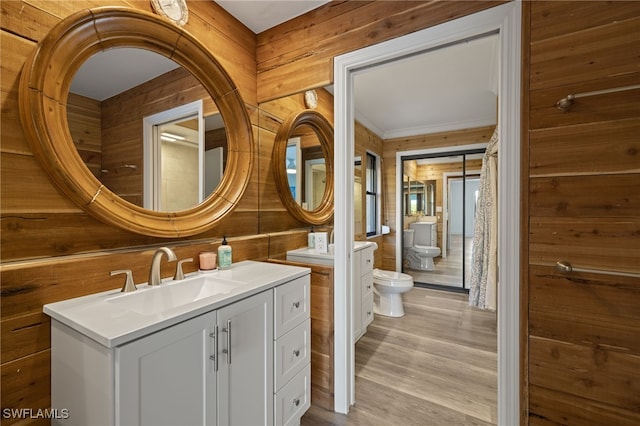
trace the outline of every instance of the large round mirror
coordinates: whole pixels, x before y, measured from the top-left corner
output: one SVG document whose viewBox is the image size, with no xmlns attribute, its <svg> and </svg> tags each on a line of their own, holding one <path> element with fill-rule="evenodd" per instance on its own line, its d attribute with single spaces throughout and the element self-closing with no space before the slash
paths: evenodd
<svg viewBox="0 0 640 426">
<path fill-rule="evenodd" d="M 319 113 L 309 110 L 304 110 L 287 118 L 279 129 L 276 135 L 273 153 L 273 163 L 275 179 L 281 200 L 288 210 L 296 219 L 309 224 L 318 225 L 326 223 L 333 215 L 333 130 L 331 124 Z"/>
<path fill-rule="evenodd" d="M 251 126 L 244 103 L 237 89 L 223 68 L 207 49 L 186 31 L 152 14 L 127 8 L 108 7 L 81 11 L 63 20 L 43 39 L 25 64 L 20 84 L 20 113 L 26 135 L 39 161 L 56 185 L 76 203 L 98 219 L 125 229 L 151 236 L 178 237 L 197 234 L 213 227 L 234 208 L 247 187 L 253 163 L 253 146 Z M 108 57 L 114 53 L 153 57 L 157 75 L 151 80 L 133 83 L 132 87 L 153 86 L 157 98 L 153 103 L 163 108 L 142 108 L 139 99 L 137 115 L 133 120 L 132 108 L 120 101 L 133 96 L 131 91 L 108 95 L 101 103 L 118 98 L 119 102 L 109 106 L 113 113 L 91 111 L 101 116 L 98 127 L 78 128 L 79 113 L 90 97 L 77 92 L 82 69 L 103 55 L 126 71 L 126 60 Z M 159 157 L 179 157 L 178 162 L 163 169 L 162 161 L 154 160 L 153 145 L 146 141 L 158 141 L 158 151 L 168 144 L 170 151 Z M 213 143 L 221 148 L 213 161 L 218 167 L 209 183 L 205 177 L 210 168 L 205 161 Z M 185 195 L 184 184 L 190 180 L 190 195 L 168 202 L 168 193 Z M 198 168 L 183 162 L 185 157 L 195 157 Z M 88 137 L 92 132 L 100 135 L 99 142 L 87 142 Z M 84 84 L 106 86 L 113 82 L 102 80 Z M 178 171 L 172 180 L 184 186 L 171 186 L 171 168 Z M 90 147 L 91 143 L 101 143 L 99 155 Z M 188 156 L 183 153 L 189 146 L 198 144 Z M 172 83 L 157 83 L 170 77 L 178 78 Z M 128 71 L 139 70 L 139 62 Z M 210 142 L 214 136 L 222 141 Z M 212 131 L 207 138 L 207 125 Z M 84 126 L 91 122 L 84 117 Z M 195 177 L 187 177 L 193 170 Z"/>
</svg>

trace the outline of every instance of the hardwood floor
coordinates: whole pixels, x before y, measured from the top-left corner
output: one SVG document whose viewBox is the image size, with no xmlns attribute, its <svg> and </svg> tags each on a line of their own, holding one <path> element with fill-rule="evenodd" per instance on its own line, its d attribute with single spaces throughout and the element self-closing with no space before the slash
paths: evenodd
<svg viewBox="0 0 640 426">
<path fill-rule="evenodd" d="M 356 403 L 347 416 L 312 406 L 301 420 L 301 425 L 365 425 L 369 426 L 442 425 L 491 425 L 496 423 L 497 387 L 497 367 L 496 314 L 469 307 L 466 294 L 454 293 L 422 288 L 415 288 L 404 295 L 405 316 L 401 318 L 390 318 L 377 315 L 365 334 L 356 345 Z"/>
</svg>

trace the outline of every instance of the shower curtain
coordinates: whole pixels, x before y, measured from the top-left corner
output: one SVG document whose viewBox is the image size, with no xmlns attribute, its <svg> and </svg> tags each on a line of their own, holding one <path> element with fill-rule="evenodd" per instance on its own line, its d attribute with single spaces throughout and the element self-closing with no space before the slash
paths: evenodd
<svg viewBox="0 0 640 426">
<path fill-rule="evenodd" d="M 499 146 L 498 125 L 495 130 L 486 149 L 483 159 L 481 170 L 472 248 L 469 304 L 482 309 L 495 311 L 497 303 L 497 273 L 498 269 L 497 260 L 497 222 L 498 218 L 497 207 L 497 155 Z"/>
</svg>

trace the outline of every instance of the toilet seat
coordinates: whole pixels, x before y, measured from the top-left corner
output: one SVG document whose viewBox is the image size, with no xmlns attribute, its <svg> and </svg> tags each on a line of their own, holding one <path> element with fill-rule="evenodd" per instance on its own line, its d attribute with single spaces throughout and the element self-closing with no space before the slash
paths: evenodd
<svg viewBox="0 0 640 426">
<path fill-rule="evenodd" d="M 413 279 L 410 275 L 399 272 L 386 270 L 374 269 L 373 274 L 373 278 L 375 283 L 381 285 L 392 287 L 413 287 Z"/>
<path fill-rule="evenodd" d="M 414 245 L 409 249 L 413 249 L 416 253 L 422 253 L 433 256 L 441 255 L 441 251 L 439 247 L 431 246 Z"/>
</svg>

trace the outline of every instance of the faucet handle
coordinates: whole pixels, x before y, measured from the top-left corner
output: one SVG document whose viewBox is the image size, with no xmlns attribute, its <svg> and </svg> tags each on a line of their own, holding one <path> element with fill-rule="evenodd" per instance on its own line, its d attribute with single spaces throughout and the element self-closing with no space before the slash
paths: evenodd
<svg viewBox="0 0 640 426">
<path fill-rule="evenodd" d="M 115 270 L 110 272 L 111 277 L 112 276 L 120 274 L 126 274 L 126 279 L 124 284 L 121 290 L 124 293 L 136 291 L 137 289 L 134 282 L 131 270 Z"/>
<path fill-rule="evenodd" d="M 176 270 L 175 274 L 173 278 L 175 280 L 181 280 L 185 278 L 183 273 L 182 264 L 186 262 L 193 262 L 193 258 L 188 258 L 180 260 L 177 263 Z"/>
</svg>

